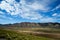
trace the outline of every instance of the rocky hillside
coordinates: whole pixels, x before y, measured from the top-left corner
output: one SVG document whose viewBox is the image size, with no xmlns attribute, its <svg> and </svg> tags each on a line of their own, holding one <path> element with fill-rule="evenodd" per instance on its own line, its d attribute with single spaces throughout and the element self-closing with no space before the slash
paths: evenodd
<svg viewBox="0 0 60 40">
<path fill-rule="evenodd" d="M 5 25 L 0 24 L 0 27 L 24 27 L 22 28 L 26 27 L 24 28 L 28 27 L 26 28 L 37 27 L 44 27 L 55 28 L 60 28 L 60 23 L 35 23 L 25 22 L 23 22 L 21 23 L 10 24 L 3 24 Z"/>
</svg>

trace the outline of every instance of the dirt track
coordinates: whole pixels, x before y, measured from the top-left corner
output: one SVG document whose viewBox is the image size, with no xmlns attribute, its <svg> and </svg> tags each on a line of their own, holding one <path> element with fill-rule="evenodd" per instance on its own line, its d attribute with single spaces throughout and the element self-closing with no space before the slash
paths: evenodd
<svg viewBox="0 0 60 40">
<path fill-rule="evenodd" d="M 38 36 L 48 37 L 51 38 L 60 39 L 60 33 L 52 33 L 40 32 L 28 31 L 17 31 L 23 33 L 28 33 Z"/>
<path fill-rule="evenodd" d="M 33 35 L 45 37 L 49 38 L 53 38 L 59 40 L 60 40 L 60 33 L 52 33 L 42 32 L 30 31 L 26 31 L 22 30 L 24 31 L 20 30 L 12 30 L 8 29 L 8 30 L 13 31 L 20 33 L 25 33 L 23 34 L 27 33 Z"/>
</svg>

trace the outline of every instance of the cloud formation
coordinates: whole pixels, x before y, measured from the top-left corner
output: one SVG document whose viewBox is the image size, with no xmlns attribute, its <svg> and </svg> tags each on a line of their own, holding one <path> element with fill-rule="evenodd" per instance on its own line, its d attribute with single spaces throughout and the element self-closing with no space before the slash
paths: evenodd
<svg viewBox="0 0 60 40">
<path fill-rule="evenodd" d="M 57 17 L 60 17 L 60 13 L 55 13 L 51 16 Z"/>
<path fill-rule="evenodd" d="M 41 17 L 40 14 L 34 12 L 34 11 L 36 8 L 33 7 L 34 5 L 35 6 L 35 5 L 36 4 L 36 6 L 38 8 L 40 6 L 38 5 L 35 3 L 35 4 L 31 5 L 33 6 L 31 8 L 31 6 L 27 5 L 25 2 L 25 0 L 24 0 L 19 3 L 17 3 L 17 2 L 13 0 L 14 1 L 10 0 L 9 1 L 7 0 L 1 2 L 0 7 L 2 10 L 6 10 L 9 14 L 14 15 L 18 15 L 23 18 L 30 19 L 39 19 L 37 18 Z M 33 10 L 31 9 L 33 8 Z M 39 17 L 37 17 L 38 15 Z M 14 6 L 11 6 L 12 5 Z M 36 15 L 35 16 L 35 14 L 36 14 Z"/>
<path fill-rule="evenodd" d="M 37 0 L 39 1 L 35 0 L 4 0 L 2 1 L 1 1 L 0 5 L 0 9 L 3 10 L 4 10 L 8 13 L 5 14 L 8 14 L 12 16 L 17 16 L 23 18 L 23 19 L 36 20 L 44 21 L 44 19 L 47 23 L 49 21 L 53 21 L 54 19 L 48 16 L 47 17 L 46 19 L 46 15 L 43 15 L 44 12 L 44 14 L 51 11 L 54 12 L 52 11 L 56 10 L 60 8 L 60 4 L 57 6 L 53 8 L 52 5 L 53 3 L 57 1 L 58 0 L 46 0 L 48 1 L 44 0 Z M 57 16 L 57 14 L 55 13 L 51 16 Z M 3 14 L 2 10 L 1 12 L 0 10 L 0 14 Z M 10 19 L 14 19 L 12 18 L 10 17 Z M 38 13 L 38 11 L 39 11 L 39 12 Z M 41 11 L 41 12 L 40 13 L 40 11 Z M 60 17 L 60 16 L 59 15 L 59 17 Z M 48 21 L 46 21 L 46 20 L 47 20 Z"/>
</svg>

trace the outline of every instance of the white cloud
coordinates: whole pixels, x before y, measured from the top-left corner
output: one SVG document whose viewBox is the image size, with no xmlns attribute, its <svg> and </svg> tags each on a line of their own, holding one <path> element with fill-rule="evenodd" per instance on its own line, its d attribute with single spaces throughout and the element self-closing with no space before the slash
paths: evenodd
<svg viewBox="0 0 60 40">
<path fill-rule="evenodd" d="M 9 20 L 13 20 L 13 18 L 3 15 L 0 15 L 0 18 L 8 19 Z"/>
<path fill-rule="evenodd" d="M 14 11 L 14 8 L 4 1 L 2 1 L 0 5 L 0 7 L 2 10 L 6 10 L 8 13 L 12 13 L 9 11 Z"/>
<path fill-rule="evenodd" d="M 22 4 L 34 10 L 42 10 L 42 11 L 48 11 L 50 9 L 50 7 L 47 7 L 47 5 L 46 4 L 49 4 L 44 1 L 44 3 L 42 2 L 42 3 L 38 2 L 37 0 L 36 1 L 34 1 L 34 3 L 32 3 L 31 5 L 25 3 L 25 1 L 22 0 L 23 2 L 21 2 Z M 24 2 L 24 3 L 23 3 Z"/>
<path fill-rule="evenodd" d="M 0 11 L 0 14 L 4 14 L 4 12 Z"/>
<path fill-rule="evenodd" d="M 29 7 L 35 10 L 45 10 L 43 11 L 47 10 L 44 6 L 35 2 L 36 3 L 34 3 L 31 5 L 26 5 Z"/>
<path fill-rule="evenodd" d="M 60 5 L 57 6 L 53 9 L 50 11 L 58 10 L 56 9 L 60 8 Z"/>
<path fill-rule="evenodd" d="M 36 0 L 37 1 L 33 1 L 35 2 L 30 5 L 26 4 L 26 0 L 22 0 L 18 3 L 14 0 L 3 0 L 0 5 L 0 7 L 2 10 L 6 10 L 7 12 L 13 16 L 14 15 L 18 16 L 18 14 L 20 18 L 21 17 L 27 19 L 34 20 L 38 20 L 42 18 L 43 16 L 35 11 L 38 10 L 49 11 L 50 7 L 47 7 L 50 3 L 51 0 L 46 0 L 48 1 L 44 0 L 41 2 L 41 3 Z M 52 0 L 52 2 L 53 2 L 53 1 Z M 48 5 L 48 3 L 49 3 L 49 4 Z M 13 6 L 12 7 L 12 5 L 13 5 Z"/>
<path fill-rule="evenodd" d="M 43 15 L 41 15 L 36 12 L 35 12 L 29 11 L 31 12 L 25 12 L 22 14 L 19 15 L 23 18 L 34 20 L 37 20 L 43 17 L 41 16 Z"/>
<path fill-rule="evenodd" d="M 55 12 L 52 16 L 56 17 L 60 17 L 60 14 L 56 13 Z"/>
<path fill-rule="evenodd" d="M 55 13 L 51 16 L 57 16 L 57 13 Z"/>
<path fill-rule="evenodd" d="M 0 4 L 0 7 L 2 10 L 5 10 L 13 16 L 13 15 L 16 15 L 16 16 L 18 15 L 23 18 L 22 18 L 31 19 L 31 20 L 36 20 L 41 17 L 41 15 L 35 12 L 30 8 L 28 6 L 26 6 L 27 4 L 24 4 L 23 1 L 21 2 L 22 5 L 19 4 L 19 3 L 16 3 L 14 0 L 13 4 L 12 4 L 13 6 L 10 5 L 11 3 L 10 2 L 11 2 L 11 0 L 8 1 L 6 0 L 5 1 L 2 1 L 2 3 Z M 7 1 L 7 2 L 6 1 Z M 8 3 L 7 2 L 8 2 Z M 11 19 L 11 18 L 10 19 Z"/>
<path fill-rule="evenodd" d="M 35 10 L 42 10 L 44 13 L 45 11 L 50 11 L 51 7 L 48 6 L 51 5 L 51 3 L 56 2 L 57 0 L 48 0 L 46 1 L 46 0 L 34 0 L 34 2 L 33 3 L 29 2 L 26 4 L 26 3 L 24 3 L 25 5 Z M 31 4 L 29 5 L 29 3 Z M 21 0 L 24 1 L 24 0 Z M 33 0 L 30 0 L 33 1 Z M 25 1 L 26 1 L 26 0 Z"/>
<path fill-rule="evenodd" d="M 40 22 L 54 22 L 56 20 L 53 18 L 48 17 L 46 18 L 47 17 L 40 19 Z"/>
<path fill-rule="evenodd" d="M 13 3 L 14 5 L 15 0 L 2 0 L 12 5 Z"/>
</svg>

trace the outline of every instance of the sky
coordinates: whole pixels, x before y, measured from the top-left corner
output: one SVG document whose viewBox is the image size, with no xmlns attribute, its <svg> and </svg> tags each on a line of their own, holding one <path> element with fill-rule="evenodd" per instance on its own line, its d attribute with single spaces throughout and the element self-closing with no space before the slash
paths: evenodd
<svg viewBox="0 0 60 40">
<path fill-rule="evenodd" d="M 60 0 L 0 0 L 0 24 L 5 24 L 14 23 L 27 22 L 34 22 L 38 23 L 38 22 L 42 23 L 49 22 L 54 22 L 54 23 L 56 22 L 60 23 Z"/>
</svg>

